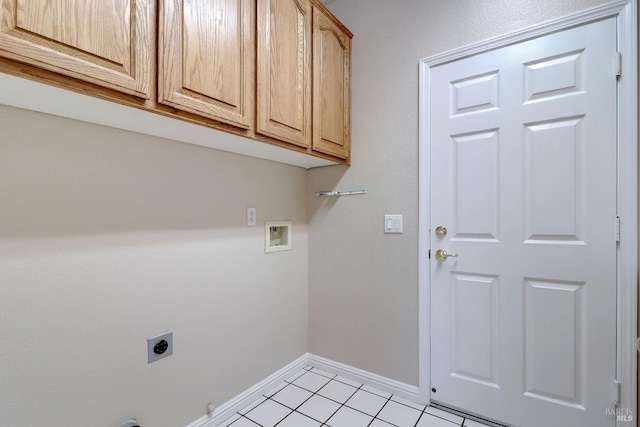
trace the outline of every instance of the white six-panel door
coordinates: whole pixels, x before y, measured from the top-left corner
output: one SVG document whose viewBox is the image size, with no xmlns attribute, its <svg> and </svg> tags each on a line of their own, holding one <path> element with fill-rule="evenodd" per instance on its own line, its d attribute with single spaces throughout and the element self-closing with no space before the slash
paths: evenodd
<svg viewBox="0 0 640 427">
<path fill-rule="evenodd" d="M 613 427 L 616 419 L 605 409 L 613 407 L 613 384 L 616 372 L 616 78 L 614 68 L 616 48 L 616 21 L 612 18 L 434 67 L 430 73 L 431 205 L 430 225 L 431 265 L 431 401 L 516 426 L 527 427 Z M 434 255 L 438 248 L 459 255 L 439 262 Z M 435 232 L 438 225 L 448 229 L 442 238 Z"/>
</svg>

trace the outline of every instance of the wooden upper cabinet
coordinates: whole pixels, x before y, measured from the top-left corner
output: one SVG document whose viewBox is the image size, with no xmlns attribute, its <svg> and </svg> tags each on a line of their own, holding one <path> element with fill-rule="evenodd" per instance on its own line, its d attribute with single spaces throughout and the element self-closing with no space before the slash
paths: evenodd
<svg viewBox="0 0 640 427">
<path fill-rule="evenodd" d="M 255 31 L 255 3 L 249 0 L 161 0 L 159 11 L 159 48 L 158 102 L 247 129 L 253 127 L 255 106 L 254 101 Z"/>
<path fill-rule="evenodd" d="M 312 105 L 311 96 L 312 75 L 311 70 L 311 58 L 312 8 L 309 0 L 258 0 L 257 97 L 257 127 L 256 132 L 303 147 L 311 147 L 311 109 Z"/>
<path fill-rule="evenodd" d="M 140 97 L 149 98 L 154 71 L 155 51 L 155 2 L 150 0 L 50 0 L 44 1 L 22 0 L 0 0 L 0 56 L 26 63 Z"/>
<path fill-rule="evenodd" d="M 324 14 L 318 9 L 314 7 L 314 21 L 313 44 L 314 48 L 313 119 L 313 150 L 344 159 L 348 159 L 350 155 L 350 137 L 351 85 L 350 81 L 351 69 L 351 35 L 346 30 Z"/>
<path fill-rule="evenodd" d="M 319 157 L 350 163 L 351 80 L 351 33 L 317 0 L 0 0 L 0 70 L 12 73 L 150 111 L 199 123 L 221 130 Z"/>
</svg>

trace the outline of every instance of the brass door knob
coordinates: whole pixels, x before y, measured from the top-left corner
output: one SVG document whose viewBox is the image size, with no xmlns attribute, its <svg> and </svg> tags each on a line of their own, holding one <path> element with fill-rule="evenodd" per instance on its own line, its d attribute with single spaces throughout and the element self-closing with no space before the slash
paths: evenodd
<svg viewBox="0 0 640 427">
<path fill-rule="evenodd" d="M 446 250 L 442 249 L 438 249 L 435 253 L 435 257 L 437 261 L 443 262 L 447 260 L 448 257 L 458 257 L 458 253 L 448 253 Z"/>
<path fill-rule="evenodd" d="M 437 237 L 441 238 L 445 237 L 447 233 L 447 229 L 443 226 L 439 226 L 435 229 L 435 233 Z"/>
</svg>

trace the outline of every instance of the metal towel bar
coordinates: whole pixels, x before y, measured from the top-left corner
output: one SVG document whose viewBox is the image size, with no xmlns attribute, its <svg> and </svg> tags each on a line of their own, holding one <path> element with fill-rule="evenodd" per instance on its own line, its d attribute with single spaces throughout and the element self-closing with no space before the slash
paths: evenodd
<svg viewBox="0 0 640 427">
<path fill-rule="evenodd" d="M 314 193 L 315 198 L 316 197 L 334 197 L 347 195 L 351 195 L 366 194 L 366 190 L 355 190 L 351 191 L 334 191 L 318 192 Z"/>
</svg>

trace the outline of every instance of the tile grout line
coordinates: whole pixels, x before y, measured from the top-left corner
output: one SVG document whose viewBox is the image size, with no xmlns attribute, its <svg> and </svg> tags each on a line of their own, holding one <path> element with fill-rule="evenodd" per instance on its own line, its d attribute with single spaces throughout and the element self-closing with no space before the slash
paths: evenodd
<svg viewBox="0 0 640 427">
<path fill-rule="evenodd" d="M 340 405 L 324 422 L 321 422 L 321 427 L 326 426 L 327 426 L 327 422 L 337 413 L 352 396 L 356 393 L 359 388 L 347 398 L 344 403 L 337 402 L 332 399 L 328 398 L 328 399 L 337 403 Z M 333 378 L 322 387 L 318 390 L 318 392 L 328 385 L 332 381 L 338 376 L 336 374 Z M 346 385 L 348 385 L 347 384 L 336 381 Z M 326 398 L 325 396 L 320 395 L 321 397 L 325 397 Z"/>
<path fill-rule="evenodd" d="M 360 385 L 356 390 L 356 391 L 349 396 L 343 403 L 337 402 L 335 403 L 339 403 L 340 406 L 335 410 L 327 420 L 323 423 L 321 427 L 326 427 L 324 426 L 331 427 L 326 423 L 341 409 L 346 406 L 346 402 L 354 396 L 357 392 L 357 391 L 361 390 L 362 385 Z M 352 409 L 354 408 L 347 407 L 347 408 Z"/>
<path fill-rule="evenodd" d="M 338 375 L 335 375 L 331 378 L 311 370 L 306 371 L 331 379 L 328 382 L 310 396 L 307 400 L 317 394 L 340 405 L 337 410 L 333 412 L 327 420 L 328 422 L 343 406 L 365 415 L 374 417 L 368 425 L 369 426 L 377 419 L 386 423 L 394 427 L 398 427 L 397 425 L 383 420 L 377 417 L 377 416 L 387 404 L 390 401 L 392 401 L 393 394 L 386 398 L 377 394 L 364 389 L 364 384 L 360 384 L 352 394 L 342 403 L 330 398 L 318 394 L 318 392 L 328 385 L 332 381 L 356 388 L 349 384 L 347 384 L 336 379 Z M 347 402 L 359 391 L 361 391 L 387 400 L 378 412 L 374 415 L 352 407 L 347 405 Z M 419 411 L 421 411 L 403 403 L 394 401 L 396 403 L 405 407 Z M 292 383 L 288 383 L 303 390 L 310 391 Z M 327 426 L 326 421 L 320 425 L 322 426 Z M 295 378 L 296 380 L 302 377 L 303 374 Z M 418 419 L 419 420 L 423 412 L 424 414 L 424 409 L 423 409 Z M 320 422 L 320 421 L 310 417 L 308 417 L 314 420 Z M 299 412 L 296 409 L 295 412 Z"/>
<path fill-rule="evenodd" d="M 368 425 L 368 427 L 377 419 L 379 419 L 377 417 L 380 413 L 386 406 L 393 396 L 393 394 L 391 394 L 387 399 L 380 409 L 378 411 L 371 421 Z M 389 424 L 394 426 L 397 427 L 395 424 L 389 423 Z M 379 420 L 386 422 L 386 421 L 381 419 Z"/>
<path fill-rule="evenodd" d="M 426 416 L 431 416 L 431 414 L 427 413 L 426 412 L 426 408 L 429 406 L 427 405 L 426 405 L 421 412 L 420 417 L 419 415 L 418 419 L 415 424 L 414 427 L 418 427 L 418 425 L 420 421 L 426 413 Z M 460 427 L 459 425 L 458 427 Z"/>
<path fill-rule="evenodd" d="M 313 371 L 311 370 L 314 368 L 308 369 L 303 368 L 306 372 L 296 377 L 294 381 L 298 380 L 306 373 L 310 372 L 323 377 L 329 379 L 324 385 L 314 392 L 311 391 L 291 382 L 285 380 L 285 383 L 296 387 L 302 390 L 313 393 L 309 397 L 294 409 L 288 415 L 278 422 L 275 426 L 281 423 L 294 412 L 295 412 L 321 424 L 321 427 L 326 425 L 326 422 L 338 412 L 345 404 L 324 396 L 317 393 L 333 381 L 352 387 L 353 386 L 334 379 L 338 376 L 329 377 Z M 317 395 L 340 405 L 327 419 L 325 422 L 320 421 L 297 410 L 315 395 Z M 349 400 L 362 386 L 361 384 L 345 401 Z M 279 393 L 282 389 L 269 397 L 265 396 L 267 400 L 272 400 L 272 397 Z M 289 409 L 292 409 L 290 407 L 275 400 L 273 401 L 282 405 Z"/>
<path fill-rule="evenodd" d="M 340 405 L 327 419 L 327 420 L 322 423 L 321 427 L 326 426 L 330 427 L 327 423 L 337 412 L 345 406 L 346 406 L 346 402 L 352 398 L 357 392 L 359 389 L 360 391 L 364 384 L 360 384 L 360 386 L 356 388 L 356 389 L 350 396 L 346 398 L 344 402 L 341 403 L 329 398 L 328 399 Z M 353 386 L 350 385 L 339 381 L 340 380 L 335 380 L 339 383 L 353 387 Z M 332 381 L 335 379 L 332 379 L 320 389 L 317 391 L 319 391 Z M 336 375 L 334 378 L 338 377 Z"/>
<path fill-rule="evenodd" d="M 330 378 L 328 382 L 321 387 L 315 392 L 311 392 L 312 394 L 294 409 L 284 418 L 277 423 L 274 427 L 281 423 L 289 416 L 294 412 L 298 413 L 310 419 L 319 422 L 320 424 L 324 424 L 310 416 L 296 410 L 303 405 L 309 400 L 313 397 L 328 384 L 334 379 Z M 311 391 L 304 388 L 290 382 L 289 385 L 292 385 L 306 391 L 310 392 Z M 286 386 L 280 390 L 267 399 L 270 399 L 276 395 L 286 387 Z M 306 374 L 302 374 L 296 378 L 296 380 L 300 378 Z M 307 373 L 313 371 L 310 369 L 306 369 Z M 321 375 L 325 378 L 329 378 L 327 376 Z M 280 403 L 280 402 L 274 400 L 275 402 Z M 286 407 L 290 409 L 289 407 L 283 404 Z M 319 376 L 321 374 L 315 373 Z"/>
<path fill-rule="evenodd" d="M 422 418 L 426 416 L 430 417 L 432 416 L 451 423 L 454 426 L 464 427 L 466 417 L 461 417 L 463 421 L 459 425 L 452 421 L 426 411 L 429 406 L 425 405 L 422 410 L 418 409 L 413 406 L 394 400 L 394 394 L 389 394 L 389 397 L 382 396 L 374 391 L 364 390 L 365 384 L 359 383 L 358 387 L 348 383 L 338 380 L 339 375 L 319 370 L 309 365 L 303 368 L 295 375 L 284 381 L 284 385 L 274 392 L 269 395 L 265 394 L 260 396 L 266 400 L 256 405 L 244 414 L 236 412 L 239 418 L 231 423 L 230 427 L 241 419 L 244 418 L 256 424 L 257 426 L 264 427 L 263 425 L 246 416 L 252 411 L 260 406 L 267 401 L 270 400 L 274 403 L 282 406 L 290 412 L 275 424 L 274 427 L 279 425 L 283 422 L 295 412 L 309 419 L 319 423 L 323 427 L 331 427 L 326 423 L 338 412 L 344 407 L 368 416 L 373 417 L 367 426 L 369 427 L 377 420 L 381 421 L 395 427 L 399 426 L 377 417 L 387 405 L 391 401 L 406 408 L 421 412 L 414 426 L 416 427 Z M 297 410 L 316 395 L 339 405 L 337 409 L 323 422 Z M 362 410 L 347 405 L 347 403 L 358 391 L 362 391 L 374 396 L 380 397 L 386 400 L 380 409 L 373 415 Z M 274 399 L 275 396 L 290 385 L 294 386 L 299 389 L 312 394 L 294 408 L 289 406 Z M 324 396 L 318 393 L 334 381 L 339 384 L 354 388 L 354 390 L 343 402 L 337 401 L 330 397 Z M 314 392 L 294 383 L 308 373 L 311 373 L 327 379 L 327 382 Z"/>
<path fill-rule="evenodd" d="M 260 427 L 264 427 L 262 425 L 254 421 L 250 418 L 249 418 L 242 414 L 240 414 L 240 418 L 229 425 L 229 427 L 233 427 L 233 423 L 234 424 L 240 420 L 240 419 L 244 418 Z"/>
</svg>

